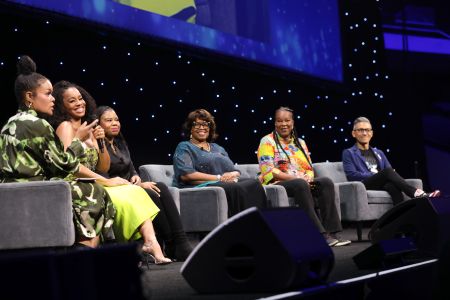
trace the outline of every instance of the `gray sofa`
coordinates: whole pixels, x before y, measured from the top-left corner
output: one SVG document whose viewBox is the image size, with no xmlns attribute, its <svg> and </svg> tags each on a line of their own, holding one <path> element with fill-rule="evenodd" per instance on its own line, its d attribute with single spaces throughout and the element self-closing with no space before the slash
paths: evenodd
<svg viewBox="0 0 450 300">
<path fill-rule="evenodd" d="M 25 249 L 29 248 L 52 247 L 61 247 L 73 245 L 75 240 L 75 231 L 73 221 L 71 191 L 68 183 L 63 181 L 35 181 L 37 182 L 11 183 L 0 183 L 0 204 L 2 208 L 0 210 L 0 250 Z"/>
<path fill-rule="evenodd" d="M 208 232 L 212 230 L 218 225 L 224 222 L 228 217 L 227 213 L 228 209 L 225 192 L 222 188 L 218 187 L 190 188 L 180 189 L 171 186 L 174 174 L 173 165 L 146 164 L 139 167 L 140 175 L 143 181 L 163 182 L 168 186 L 179 210 L 182 223 L 186 232 Z"/>
<path fill-rule="evenodd" d="M 222 188 L 218 187 L 188 188 L 179 189 L 171 186 L 174 174 L 173 165 L 166 165 L 149 164 L 138 167 L 142 180 L 147 181 L 163 182 L 168 186 L 177 203 L 184 228 L 186 232 L 205 232 L 210 231 L 227 219 L 228 207 L 225 192 Z M 279 186 L 270 186 L 265 188 L 269 207 L 274 207 L 289 206 L 287 195 L 285 189 Z M 252 175 L 252 165 L 240 165 L 236 167 L 241 171 L 241 177 L 246 178 L 255 178 L 257 172 Z"/>
<path fill-rule="evenodd" d="M 273 203 L 277 202 L 273 199 L 281 198 L 277 204 L 279 205 L 272 205 L 273 207 L 282 206 L 295 206 L 295 202 L 293 197 L 288 197 L 285 190 L 282 186 L 274 185 L 265 185 L 266 194 L 272 198 L 269 201 Z M 241 177 L 255 178 L 259 172 L 259 164 L 243 164 L 241 165 L 236 165 L 236 167 L 241 173 Z M 339 217 L 341 216 L 339 194 L 339 189 L 335 184 L 335 201 Z"/>
<path fill-rule="evenodd" d="M 342 162 L 324 162 L 314 164 L 314 168 L 316 176 L 324 176 L 328 177 L 335 183 L 335 187 L 338 187 L 341 210 L 341 216 L 342 220 L 356 222 L 357 226 L 357 232 L 358 240 L 362 240 L 362 221 L 369 221 L 378 219 L 394 205 L 390 196 L 386 191 L 376 190 L 367 190 L 362 182 L 354 181 L 348 181 L 344 171 Z M 422 188 L 422 181 L 419 179 L 406 179 L 408 183 L 417 188 Z M 405 194 L 405 199 L 409 199 Z"/>
</svg>

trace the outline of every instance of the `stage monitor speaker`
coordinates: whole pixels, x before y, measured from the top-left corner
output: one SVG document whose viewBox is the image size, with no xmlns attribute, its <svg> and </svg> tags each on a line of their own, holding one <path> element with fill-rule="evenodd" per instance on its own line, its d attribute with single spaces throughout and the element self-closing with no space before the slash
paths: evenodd
<svg viewBox="0 0 450 300">
<path fill-rule="evenodd" d="M 369 237 L 374 244 L 383 240 L 404 237 L 411 237 L 417 245 L 418 252 L 422 255 L 428 256 L 437 257 L 442 246 L 450 237 L 450 197 L 427 198 L 423 198 L 416 198 L 402 202 L 395 206 L 374 223 L 369 233 Z"/>
<path fill-rule="evenodd" d="M 251 207 L 231 218 L 219 226 L 204 238 L 194 250 L 182 266 L 181 273 L 190 285 L 200 293 L 255 292 L 267 292 L 285 290 L 289 288 L 305 286 L 325 282 L 334 264 L 334 254 L 321 234 L 303 210 L 296 208 L 283 208 L 260 210 Z"/>
<path fill-rule="evenodd" d="M 372 245 L 352 258 L 359 269 L 374 269 L 392 267 L 404 265 L 406 255 L 414 252 L 417 250 L 416 246 L 412 238 L 399 238 L 397 239 L 392 239 L 379 241 L 379 242 Z"/>
</svg>

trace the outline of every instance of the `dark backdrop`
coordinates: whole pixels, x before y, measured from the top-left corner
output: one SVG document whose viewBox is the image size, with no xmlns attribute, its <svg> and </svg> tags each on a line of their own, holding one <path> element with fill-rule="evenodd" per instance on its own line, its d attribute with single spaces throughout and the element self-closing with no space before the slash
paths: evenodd
<svg viewBox="0 0 450 300">
<path fill-rule="evenodd" d="M 296 111 L 296 126 L 299 133 L 307 141 L 314 162 L 340 160 L 342 149 L 352 146 L 351 123 L 356 117 L 363 115 L 372 120 L 375 132 L 373 144 L 384 150 L 397 170 L 406 177 L 415 176 L 424 166 L 420 121 L 423 99 L 408 99 L 407 103 L 398 98 L 398 88 L 405 89 L 388 73 L 380 28 L 379 18 L 375 3 L 348 1 L 342 8 L 341 14 L 346 83 L 340 85 L 270 69 L 240 61 L 235 61 L 188 48 L 91 24 L 82 23 L 56 15 L 21 9 L 0 2 L 0 34 L 2 42 L 0 53 L 0 90 L 3 99 L 0 120 L 3 125 L 18 107 L 12 90 L 15 77 L 15 64 L 19 55 L 28 54 L 37 62 L 39 72 L 45 75 L 54 83 L 63 79 L 75 82 L 84 87 L 93 95 L 99 105 L 109 105 L 115 108 L 121 120 L 123 131 L 129 144 L 136 167 L 146 163 L 171 164 L 174 148 L 181 139 L 181 126 L 188 112 L 197 108 L 206 108 L 215 115 L 219 134 L 218 143 L 225 147 L 235 163 L 256 163 L 256 151 L 260 138 L 273 129 L 273 111 L 281 105 L 289 106 Z"/>
</svg>

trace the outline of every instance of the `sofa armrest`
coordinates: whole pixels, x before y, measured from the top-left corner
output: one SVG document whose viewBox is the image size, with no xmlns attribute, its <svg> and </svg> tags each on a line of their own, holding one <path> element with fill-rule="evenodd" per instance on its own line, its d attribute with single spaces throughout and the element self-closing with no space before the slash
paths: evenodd
<svg viewBox="0 0 450 300">
<path fill-rule="evenodd" d="M 180 197 L 180 214 L 183 225 L 186 232 L 205 232 L 210 231 L 223 222 L 228 219 L 228 206 L 225 192 L 222 187 L 212 187 L 194 188 L 189 188 L 179 189 Z"/>
<path fill-rule="evenodd" d="M 289 205 L 288 197 L 285 189 L 283 186 L 275 185 L 267 185 L 263 187 L 265 190 L 268 203 L 267 202 L 268 207 L 288 207 Z"/>
<path fill-rule="evenodd" d="M 64 181 L 38 181 L 34 182 L 12 183 L 0 183 L 0 220 L 0 249 L 16 249 L 46 247 L 69 246 L 73 245 L 75 238 L 75 231 L 73 222 L 71 190 L 69 184 Z"/>
<path fill-rule="evenodd" d="M 174 201 L 179 213 L 180 213 L 180 195 L 179 188 L 173 187 L 168 187 L 168 189 Z"/>
<path fill-rule="evenodd" d="M 414 187 L 418 189 L 423 189 L 423 183 L 421 179 L 417 179 L 413 178 L 415 179 L 405 179 L 406 182 Z"/>
<path fill-rule="evenodd" d="M 365 220 L 360 217 L 368 214 L 369 208 L 367 195 L 367 191 L 363 183 L 356 181 L 351 182 L 335 183 L 339 188 L 339 193 L 341 213 L 341 219 L 347 221 L 358 221 Z"/>
</svg>

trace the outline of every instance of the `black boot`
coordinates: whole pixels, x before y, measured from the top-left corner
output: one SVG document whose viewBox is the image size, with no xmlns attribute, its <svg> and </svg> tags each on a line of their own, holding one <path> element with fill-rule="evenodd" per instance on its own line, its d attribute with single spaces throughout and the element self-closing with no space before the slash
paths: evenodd
<svg viewBox="0 0 450 300">
<path fill-rule="evenodd" d="M 178 261 L 185 261 L 191 252 L 192 252 L 193 248 L 184 232 L 180 232 L 178 233 L 174 233 L 174 238 L 169 240 L 165 240 L 165 252 L 168 257 L 176 259 Z"/>
</svg>

